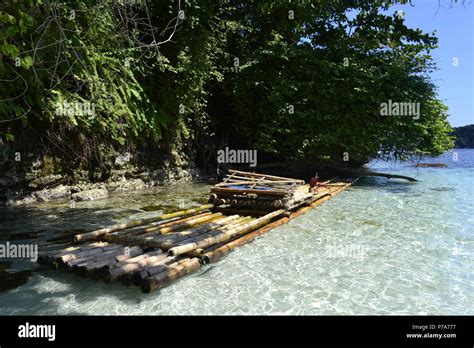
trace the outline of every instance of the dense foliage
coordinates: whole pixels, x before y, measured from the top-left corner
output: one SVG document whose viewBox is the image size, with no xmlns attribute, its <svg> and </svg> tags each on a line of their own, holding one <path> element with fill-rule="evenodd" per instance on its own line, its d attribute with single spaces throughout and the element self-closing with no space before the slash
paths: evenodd
<svg viewBox="0 0 474 348">
<path fill-rule="evenodd" d="M 474 124 L 454 128 L 452 134 L 455 138 L 455 147 L 458 148 L 474 148 Z"/>
<path fill-rule="evenodd" d="M 0 3 L 0 77 L 1 81 L 0 136 L 22 150 L 45 149 L 76 163 L 97 163 L 120 150 L 161 149 L 166 152 L 183 143 L 199 147 L 210 143 L 245 148 L 255 148 L 283 159 L 320 158 L 340 161 L 345 153 L 356 159 L 372 156 L 394 156 L 402 159 L 416 153 L 440 154 L 452 146 L 446 108 L 437 98 L 436 89 L 428 76 L 434 67 L 429 52 L 436 47 L 436 37 L 406 26 L 402 16 L 388 14 L 392 0 L 354 1 L 235 1 L 189 0 L 185 1 L 67 0 L 7 0 Z M 380 116 L 381 104 L 391 101 L 402 103 L 420 103 L 420 116 Z"/>
</svg>

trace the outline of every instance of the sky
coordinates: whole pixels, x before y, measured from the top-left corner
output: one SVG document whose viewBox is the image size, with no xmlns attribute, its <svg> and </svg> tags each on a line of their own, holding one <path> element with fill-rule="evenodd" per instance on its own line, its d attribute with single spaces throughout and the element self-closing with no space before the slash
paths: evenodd
<svg viewBox="0 0 474 348">
<path fill-rule="evenodd" d="M 407 5 L 396 5 L 391 8 L 392 11 L 401 10 L 405 11 L 405 22 L 408 27 L 421 29 L 425 32 L 437 31 L 438 43 L 438 48 L 431 52 L 439 70 L 432 73 L 433 80 L 438 87 L 439 98 L 448 106 L 450 116 L 448 120 L 452 126 L 456 127 L 474 123 L 474 0 L 464 6 L 457 4 L 450 8 L 451 0 L 441 0 L 442 7 L 438 9 L 438 0 L 412 0 L 413 6 Z M 452 64 L 457 57 L 458 67 Z"/>
</svg>

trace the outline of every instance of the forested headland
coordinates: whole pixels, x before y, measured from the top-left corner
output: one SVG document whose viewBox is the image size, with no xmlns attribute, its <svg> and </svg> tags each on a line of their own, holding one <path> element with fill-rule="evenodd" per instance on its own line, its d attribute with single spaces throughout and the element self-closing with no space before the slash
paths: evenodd
<svg viewBox="0 0 474 348">
<path fill-rule="evenodd" d="M 71 177 L 77 169 L 87 171 L 91 179 L 105 181 L 122 156 L 132 165 L 144 168 L 158 168 L 167 165 L 184 167 L 193 165 L 213 171 L 216 166 L 216 151 L 225 147 L 258 150 L 260 160 L 281 161 L 306 159 L 338 163 L 375 157 L 405 159 L 414 154 L 440 154 L 453 146 L 447 108 L 439 99 L 430 74 L 436 67 L 430 54 L 437 46 L 436 35 L 406 26 L 403 13 L 389 14 L 393 0 L 354 1 L 236 1 L 192 0 L 182 1 L 7 0 L 0 3 L 0 71 L 1 95 L 0 110 L 1 164 L 3 173 L 24 172 L 36 164 L 38 170 Z"/>
<path fill-rule="evenodd" d="M 455 127 L 453 130 L 452 134 L 455 138 L 455 147 L 458 148 L 474 148 L 474 125 L 470 124 L 472 125 L 468 125 L 460 127 Z"/>
</svg>

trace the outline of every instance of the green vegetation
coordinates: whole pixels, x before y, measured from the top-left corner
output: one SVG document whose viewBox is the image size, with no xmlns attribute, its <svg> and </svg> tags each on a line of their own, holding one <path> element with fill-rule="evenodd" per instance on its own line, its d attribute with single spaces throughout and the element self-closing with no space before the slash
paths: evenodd
<svg viewBox="0 0 474 348">
<path fill-rule="evenodd" d="M 385 13 L 394 2 L 386 0 L 360 1 L 246 1 L 182 0 L 180 13 L 177 1 L 8 0 L 0 3 L 0 76 L 2 88 L 0 107 L 0 137 L 19 151 L 42 151 L 53 154 L 74 166 L 83 164 L 96 165 L 125 149 L 149 158 L 157 151 L 169 152 L 187 146 L 198 149 L 227 145 L 237 148 L 255 148 L 280 159 L 323 158 L 338 162 L 346 152 L 353 158 L 394 156 L 402 160 L 415 153 L 439 154 L 452 147 L 446 107 L 437 98 L 436 89 L 429 76 L 434 66 L 429 52 L 436 47 L 437 37 L 406 26 L 402 17 Z M 420 103 L 420 117 L 380 116 L 380 105 L 389 101 Z"/>
<path fill-rule="evenodd" d="M 474 148 L 474 124 L 470 124 L 472 125 L 467 125 L 462 127 L 458 127 L 454 128 L 452 134 L 455 138 L 455 147 L 458 148 Z"/>
</svg>

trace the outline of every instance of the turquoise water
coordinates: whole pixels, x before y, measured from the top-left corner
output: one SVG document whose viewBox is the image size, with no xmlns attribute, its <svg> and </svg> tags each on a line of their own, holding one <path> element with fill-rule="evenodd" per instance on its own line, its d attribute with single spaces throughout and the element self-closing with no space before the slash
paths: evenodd
<svg viewBox="0 0 474 348">
<path fill-rule="evenodd" d="M 474 150 L 456 150 L 459 159 L 454 162 L 452 152 L 432 161 L 447 163 L 449 168 L 416 168 L 413 163 L 396 164 L 378 161 L 368 165 L 375 170 L 414 176 L 420 181 L 415 183 L 381 178 L 363 178 L 357 185 L 310 212 L 266 234 L 254 242 L 240 248 L 218 263 L 203 267 L 198 273 L 185 278 L 160 291 L 146 295 L 135 288 L 104 284 L 67 273 L 40 269 L 29 261 L 16 261 L 1 265 L 0 314 L 292 314 L 474 314 Z M 90 230 L 100 225 L 154 213 L 140 209 L 150 205 L 162 205 L 163 210 L 200 204 L 208 193 L 208 184 L 194 184 L 191 193 L 187 184 L 159 189 L 155 192 L 122 193 L 106 200 L 78 204 L 71 209 L 66 202 L 47 203 L 28 208 L 0 209 L 0 238 L 4 240 L 39 243 L 41 250 L 68 237 L 81 229 Z"/>
</svg>

